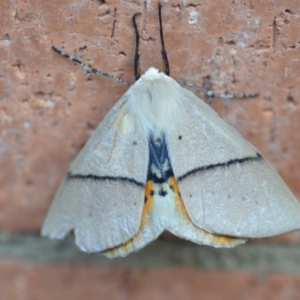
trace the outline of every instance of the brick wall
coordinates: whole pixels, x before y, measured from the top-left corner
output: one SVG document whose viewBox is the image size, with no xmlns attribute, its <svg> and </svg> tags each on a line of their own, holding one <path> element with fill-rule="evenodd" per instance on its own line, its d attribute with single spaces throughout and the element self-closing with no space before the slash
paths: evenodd
<svg viewBox="0 0 300 300">
<path fill-rule="evenodd" d="M 258 240 L 233 249 L 216 249 L 195 245 L 166 236 L 137 253 L 122 259 L 109 260 L 100 256 L 81 253 L 73 244 L 72 238 L 59 242 L 40 238 L 38 232 L 55 191 L 69 165 L 108 110 L 127 88 L 108 79 L 95 76 L 87 76 L 81 68 L 54 53 L 50 46 L 64 47 L 65 51 L 100 69 L 133 82 L 134 37 L 130 16 L 139 11 L 144 13 L 139 20 L 139 27 L 142 31 L 141 62 L 143 72 L 151 65 L 160 68 L 161 63 L 156 2 L 103 0 L 2 1 L 0 15 L 0 258 L 0 300 L 15 299 L 187 299 L 300 299 L 300 236 L 298 232 L 272 239 Z M 207 86 L 215 91 L 258 92 L 261 96 L 250 100 L 214 101 L 212 105 L 222 117 L 236 128 L 264 154 L 300 200 L 300 129 L 300 112 L 299 108 L 300 90 L 300 10 L 298 0 L 266 1 L 247 1 L 197 0 L 191 1 L 169 1 L 163 11 L 165 38 L 173 78 Z"/>
</svg>

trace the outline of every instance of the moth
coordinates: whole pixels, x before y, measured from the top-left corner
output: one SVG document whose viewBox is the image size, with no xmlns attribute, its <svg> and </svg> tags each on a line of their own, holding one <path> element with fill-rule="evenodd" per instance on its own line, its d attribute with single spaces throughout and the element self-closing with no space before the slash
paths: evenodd
<svg viewBox="0 0 300 300">
<path fill-rule="evenodd" d="M 137 14 L 132 17 L 136 36 L 136 51 L 134 65 L 136 82 L 127 91 L 109 112 L 97 128 L 71 166 L 57 193 L 44 222 L 41 233 L 51 238 L 63 239 L 70 231 L 74 231 L 76 245 L 84 252 L 100 252 L 109 257 L 124 256 L 143 247 L 155 239 L 165 230 L 177 236 L 195 243 L 219 247 L 231 247 L 243 243 L 248 239 L 274 236 L 300 228 L 300 205 L 283 181 L 260 153 L 233 128 L 222 120 L 212 108 L 169 76 L 170 72 L 167 55 L 164 44 L 161 11 L 160 3 L 158 8 L 164 73 L 152 67 L 140 75 L 139 54 L 139 34 L 136 22 Z M 59 53 L 73 60 L 94 73 L 109 77 L 126 84 L 123 80 L 91 67 L 53 47 Z"/>
</svg>

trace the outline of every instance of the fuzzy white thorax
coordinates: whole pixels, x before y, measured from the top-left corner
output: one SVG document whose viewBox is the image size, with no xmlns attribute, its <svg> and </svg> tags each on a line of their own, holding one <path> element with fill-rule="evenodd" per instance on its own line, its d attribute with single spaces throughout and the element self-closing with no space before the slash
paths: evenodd
<svg viewBox="0 0 300 300">
<path fill-rule="evenodd" d="M 154 68 L 152 67 L 147 70 L 135 84 L 131 86 L 127 92 L 128 100 L 126 104 L 128 109 L 128 113 L 133 116 L 133 118 L 136 122 L 137 126 L 142 127 L 147 132 L 163 131 L 167 128 L 173 127 L 176 123 L 176 121 L 180 114 L 180 110 L 182 106 L 183 100 L 182 88 L 175 80 Z"/>
</svg>

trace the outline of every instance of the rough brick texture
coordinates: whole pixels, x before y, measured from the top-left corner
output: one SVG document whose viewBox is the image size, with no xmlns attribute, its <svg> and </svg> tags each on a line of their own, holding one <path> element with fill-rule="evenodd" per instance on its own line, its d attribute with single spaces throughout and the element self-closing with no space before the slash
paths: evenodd
<svg viewBox="0 0 300 300">
<path fill-rule="evenodd" d="M 106 113 L 125 91 L 126 87 L 101 76 L 89 76 L 78 66 L 51 51 L 51 44 L 102 70 L 113 74 L 133 83 L 134 34 L 131 23 L 131 16 L 138 11 L 143 13 L 138 22 L 142 36 L 140 49 L 142 72 L 152 65 L 161 69 L 161 62 L 156 1 L 80 0 L 49 1 L 35 0 L 1 1 L 0 20 L 0 231 L 19 232 L 38 231 L 54 194 L 70 162 L 78 153 L 94 129 Z M 165 40 L 170 62 L 172 77 L 205 86 L 219 92 L 259 92 L 259 98 L 249 100 L 215 101 L 211 104 L 222 117 L 236 128 L 264 154 L 282 176 L 294 193 L 300 200 L 300 111 L 299 107 L 300 91 L 300 8 L 298 0 L 234 1 L 212 0 L 170 0 L 163 9 Z M 243 267 L 244 257 L 238 255 L 229 259 L 236 272 L 205 271 L 192 267 L 196 256 L 194 252 L 182 259 L 183 268 L 177 264 L 173 268 L 171 258 L 168 266 L 137 269 L 133 268 L 135 255 L 128 266 L 92 266 L 84 262 L 78 266 L 71 262 L 42 264 L 38 261 L 24 262 L 27 251 L 31 253 L 42 242 L 35 238 L 28 249 L 24 241 L 16 238 L 16 243 L 9 244 L 10 236 L 0 240 L 0 299 L 149 299 L 243 299 L 299 299 L 300 276 L 280 273 L 281 269 L 300 272 L 298 256 L 285 243 L 280 246 L 282 253 L 292 253 L 284 256 L 290 266 L 286 269 L 278 263 L 280 255 L 272 257 L 272 243 L 300 241 L 298 232 L 275 239 L 269 239 L 270 247 L 267 253 L 256 251 L 267 271 L 277 264 L 277 274 L 239 272 Z M 222 255 L 228 260 L 227 252 L 214 251 L 208 269 L 221 269 L 222 265 L 213 265 Z M 149 249 L 146 256 L 137 257 L 140 261 L 154 254 Z M 175 243 L 169 253 L 179 253 Z M 53 251 L 61 252 L 63 247 L 57 246 Z M 156 251 L 165 251 L 157 246 Z M 38 248 L 41 254 L 46 250 Z"/>
<path fill-rule="evenodd" d="M 78 300 L 87 299 L 92 300 L 101 299 L 110 300 L 114 299 L 131 300 L 150 300 L 154 299 L 165 300 L 169 299 L 176 300 L 188 299 L 193 300 L 222 300 L 226 299 L 257 300 L 294 300 L 299 299 L 300 288 L 299 283 L 300 279 L 299 275 L 234 272 L 219 272 L 205 271 L 189 268 L 168 268 L 159 270 L 155 269 L 132 269 L 117 267 L 108 269 L 92 266 L 64 265 L 35 265 L 12 262 L 0 263 L 0 268 L 2 275 L 0 279 L 0 289 L 2 293 L 1 300 L 31 300 L 35 299 L 52 300 L 63 300 L 67 299 Z"/>
</svg>

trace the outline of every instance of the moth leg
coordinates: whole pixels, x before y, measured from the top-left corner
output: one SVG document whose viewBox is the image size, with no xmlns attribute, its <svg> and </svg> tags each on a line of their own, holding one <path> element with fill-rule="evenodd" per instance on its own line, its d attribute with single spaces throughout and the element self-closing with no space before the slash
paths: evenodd
<svg viewBox="0 0 300 300">
<path fill-rule="evenodd" d="M 256 93 L 227 93 L 229 92 L 221 93 L 216 93 L 210 90 L 204 88 L 198 85 L 192 84 L 193 83 L 188 83 L 181 81 L 179 81 L 179 84 L 183 86 L 190 87 L 194 88 L 200 91 L 204 94 L 207 99 L 211 100 L 215 98 L 221 98 L 226 100 L 233 99 L 238 99 L 253 98 L 258 96 L 260 94 Z"/>
<path fill-rule="evenodd" d="M 106 77 L 112 79 L 117 82 L 118 82 L 127 86 L 129 86 L 129 84 L 120 78 L 100 70 L 96 69 L 91 66 L 87 64 L 68 54 L 52 45 L 52 49 L 59 54 L 82 66 L 84 70 L 88 72 Z"/>
</svg>

